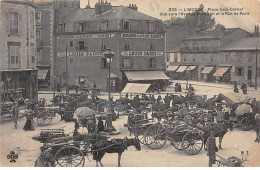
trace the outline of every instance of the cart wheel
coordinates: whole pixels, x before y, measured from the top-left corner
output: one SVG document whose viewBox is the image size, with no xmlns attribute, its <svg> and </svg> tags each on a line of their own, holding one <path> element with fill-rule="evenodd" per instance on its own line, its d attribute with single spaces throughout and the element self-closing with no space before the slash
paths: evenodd
<svg viewBox="0 0 260 170">
<path fill-rule="evenodd" d="M 203 139 L 202 135 L 199 132 L 195 131 L 189 131 L 191 132 L 187 132 L 184 136 L 182 140 L 182 147 L 185 152 L 190 155 L 194 155 L 200 152 L 203 146 Z"/>
<path fill-rule="evenodd" d="M 146 143 L 144 136 L 145 135 L 140 135 L 136 137 L 140 142 L 140 143 L 145 145 Z"/>
<path fill-rule="evenodd" d="M 180 141 L 176 138 L 175 140 L 174 137 L 172 141 L 171 139 L 171 143 L 175 149 L 179 150 L 183 150 L 182 143 L 182 141 Z"/>
<path fill-rule="evenodd" d="M 97 108 L 97 112 L 100 113 L 107 113 L 109 108 L 108 107 L 108 103 L 104 102 L 102 102 L 98 104 Z"/>
<path fill-rule="evenodd" d="M 163 147 L 165 145 L 166 141 L 166 133 L 162 126 L 163 125 L 157 124 L 156 124 L 152 126 L 147 129 L 144 135 L 144 140 L 147 146 L 152 149 L 159 149 Z"/>
<path fill-rule="evenodd" d="M 40 112 L 37 117 L 37 125 L 42 126 L 47 126 L 51 123 L 52 119 L 52 116 L 48 113 L 50 112 L 45 111 L 44 112 Z"/>
<path fill-rule="evenodd" d="M 78 148 L 73 146 L 67 146 L 59 149 L 56 153 L 54 157 L 55 162 L 55 166 L 66 167 L 84 167 L 85 160 L 83 152 Z"/>
</svg>

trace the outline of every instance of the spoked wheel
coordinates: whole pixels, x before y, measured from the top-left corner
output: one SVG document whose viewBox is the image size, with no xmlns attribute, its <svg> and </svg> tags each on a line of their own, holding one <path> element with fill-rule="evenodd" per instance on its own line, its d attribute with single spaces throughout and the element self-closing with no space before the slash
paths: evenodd
<svg viewBox="0 0 260 170">
<path fill-rule="evenodd" d="M 107 113 L 109 108 L 108 107 L 108 103 L 104 102 L 102 102 L 98 104 L 97 108 L 97 112 L 100 113 Z"/>
<path fill-rule="evenodd" d="M 163 147 L 165 145 L 166 141 L 166 133 L 162 126 L 163 125 L 157 124 L 155 125 L 154 125 L 148 128 L 144 135 L 145 139 L 144 139 L 147 146 L 152 149 L 159 149 Z"/>
<path fill-rule="evenodd" d="M 40 112 L 37 117 L 37 125 L 42 126 L 47 126 L 51 123 L 52 119 L 52 117 L 49 113 L 48 111 L 43 111 L 45 112 Z"/>
<path fill-rule="evenodd" d="M 200 152 L 203 146 L 203 138 L 201 134 L 199 132 L 195 131 L 189 131 L 191 132 L 187 132 L 184 136 L 182 140 L 182 147 L 185 152 L 186 153 L 190 155 L 194 155 Z"/>
<path fill-rule="evenodd" d="M 145 135 L 139 135 L 136 137 L 140 142 L 140 143 L 145 145 L 146 143 L 144 136 Z"/>
<path fill-rule="evenodd" d="M 171 143 L 175 149 L 179 150 L 183 150 L 182 143 L 182 136 L 176 135 L 176 137 L 175 135 L 173 139 L 171 139 Z"/>
<path fill-rule="evenodd" d="M 59 149 L 56 153 L 54 157 L 55 162 L 55 166 L 66 167 L 84 167 L 85 161 L 84 155 L 82 151 L 78 148 L 73 146 L 67 146 Z"/>
</svg>

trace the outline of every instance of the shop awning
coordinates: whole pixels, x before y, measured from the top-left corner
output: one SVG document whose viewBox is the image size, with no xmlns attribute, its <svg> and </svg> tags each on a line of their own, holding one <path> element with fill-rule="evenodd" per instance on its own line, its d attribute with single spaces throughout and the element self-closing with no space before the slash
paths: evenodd
<svg viewBox="0 0 260 170">
<path fill-rule="evenodd" d="M 187 68 L 189 66 L 180 66 L 176 72 L 184 72 Z"/>
<path fill-rule="evenodd" d="M 146 93 L 149 88 L 151 85 L 152 84 L 146 84 L 132 83 L 128 83 L 125 87 L 121 93 Z"/>
<path fill-rule="evenodd" d="M 45 80 L 47 74 L 49 70 L 38 70 L 38 79 Z"/>
<path fill-rule="evenodd" d="M 177 70 L 179 66 L 168 66 L 167 69 L 167 71 L 176 71 Z"/>
<path fill-rule="evenodd" d="M 188 66 L 187 70 L 191 71 L 195 69 L 197 66 Z"/>
<path fill-rule="evenodd" d="M 126 71 L 125 74 L 128 80 L 130 81 L 134 81 L 151 80 L 165 80 L 169 79 L 165 74 L 163 71 Z"/>
<path fill-rule="evenodd" d="M 213 76 L 220 77 L 222 77 L 229 69 L 229 67 L 219 67 L 216 72 L 215 72 Z"/>
<path fill-rule="evenodd" d="M 206 74 L 207 74 L 211 73 L 214 68 L 215 67 L 212 67 L 208 66 L 204 68 L 201 73 Z"/>
</svg>

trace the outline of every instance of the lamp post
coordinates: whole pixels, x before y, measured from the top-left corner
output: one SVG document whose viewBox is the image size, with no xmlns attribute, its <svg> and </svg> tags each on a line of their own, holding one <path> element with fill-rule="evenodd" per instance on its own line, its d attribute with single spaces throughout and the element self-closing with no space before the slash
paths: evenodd
<svg viewBox="0 0 260 170">
<path fill-rule="evenodd" d="M 56 84 L 57 84 L 56 76 L 53 76 L 53 101 L 55 97 Z"/>
<path fill-rule="evenodd" d="M 112 59 L 114 56 L 115 55 L 113 51 L 112 53 L 110 49 L 107 49 L 107 52 L 104 53 L 106 60 L 106 61 L 108 64 L 109 73 L 108 78 L 108 110 L 106 120 L 107 127 L 106 128 L 108 132 L 116 131 L 116 130 L 113 126 L 112 124 L 113 118 L 112 108 L 111 103 L 112 105 L 111 100 L 110 83 L 111 66 Z"/>
</svg>

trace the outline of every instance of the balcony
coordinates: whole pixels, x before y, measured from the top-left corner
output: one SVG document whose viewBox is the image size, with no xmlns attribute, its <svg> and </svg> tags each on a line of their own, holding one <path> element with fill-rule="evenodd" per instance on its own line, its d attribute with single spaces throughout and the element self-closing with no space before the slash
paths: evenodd
<svg viewBox="0 0 260 170">
<path fill-rule="evenodd" d="M 181 52 L 198 52 L 196 53 L 205 52 L 217 52 L 219 51 L 219 47 L 181 47 Z"/>
</svg>

